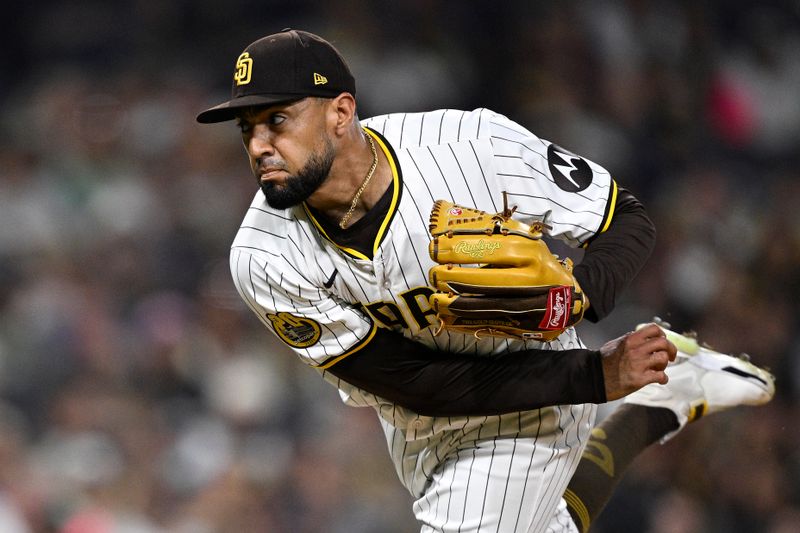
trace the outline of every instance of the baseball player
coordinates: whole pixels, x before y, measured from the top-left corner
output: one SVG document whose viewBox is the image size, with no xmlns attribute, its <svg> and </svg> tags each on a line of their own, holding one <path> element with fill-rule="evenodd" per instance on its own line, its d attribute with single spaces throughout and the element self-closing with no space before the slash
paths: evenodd
<svg viewBox="0 0 800 533">
<path fill-rule="evenodd" d="M 630 457 L 652 442 L 670 436 L 692 418 L 703 401 L 708 413 L 740 403 L 759 403 L 772 393 L 763 387 L 711 400 L 699 376 L 722 372 L 708 364 L 674 364 L 677 337 L 666 328 L 650 323 L 595 350 L 586 349 L 571 326 L 549 341 L 474 335 L 438 327 L 427 274 L 434 264 L 429 252 L 429 213 L 437 198 L 491 212 L 501 211 L 504 191 L 520 222 L 547 224 L 551 236 L 587 250 L 573 274 L 586 296 L 585 317 L 596 321 L 610 312 L 617 296 L 642 266 L 653 245 L 654 230 L 640 203 L 600 166 L 540 138 L 504 116 L 486 109 L 393 114 L 360 121 L 356 114 L 355 81 L 339 52 L 324 39 L 303 31 L 288 30 L 254 41 L 239 55 L 234 66 L 232 99 L 197 115 L 202 124 L 236 119 L 259 189 L 232 244 L 230 260 L 234 281 L 243 300 L 266 326 L 338 390 L 344 403 L 376 409 L 400 480 L 416 499 L 412 508 L 424 531 L 579 531 L 598 513 L 620 473 L 597 477 L 590 469 L 603 467 L 596 451 Z M 648 434 L 636 441 L 620 429 L 592 434 L 587 474 L 564 494 L 591 436 L 597 404 L 624 397 L 636 390 L 619 416 L 650 423 Z M 673 367 L 687 375 L 683 388 L 667 385 Z"/>
</svg>

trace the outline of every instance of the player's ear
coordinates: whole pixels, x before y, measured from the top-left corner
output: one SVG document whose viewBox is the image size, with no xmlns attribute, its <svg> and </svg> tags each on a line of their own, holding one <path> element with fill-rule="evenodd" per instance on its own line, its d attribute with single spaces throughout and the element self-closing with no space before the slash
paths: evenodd
<svg viewBox="0 0 800 533">
<path fill-rule="evenodd" d="M 351 126 L 356 117 L 356 105 L 354 97 L 348 92 L 341 93 L 330 102 L 329 112 L 331 113 L 330 118 L 337 133 L 343 133 Z"/>
</svg>

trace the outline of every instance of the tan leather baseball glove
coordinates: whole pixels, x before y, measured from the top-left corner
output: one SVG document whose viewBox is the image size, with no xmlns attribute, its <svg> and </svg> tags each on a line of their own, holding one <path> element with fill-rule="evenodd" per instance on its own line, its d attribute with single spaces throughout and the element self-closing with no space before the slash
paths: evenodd
<svg viewBox="0 0 800 533">
<path fill-rule="evenodd" d="M 587 301 L 572 273 L 571 259 L 561 260 L 551 252 L 542 237 L 547 228 L 543 223 L 525 224 L 511 218 L 515 209 L 509 209 L 504 195 L 504 212 L 493 214 L 460 206 L 444 200 L 436 201 L 431 212 L 429 230 L 433 238 L 429 245 L 430 256 L 438 264 L 429 270 L 430 283 L 437 291 L 429 298 L 440 322 L 438 333 L 445 329 L 470 333 L 478 337 L 491 336 L 543 341 L 552 340 L 582 319 Z"/>
</svg>

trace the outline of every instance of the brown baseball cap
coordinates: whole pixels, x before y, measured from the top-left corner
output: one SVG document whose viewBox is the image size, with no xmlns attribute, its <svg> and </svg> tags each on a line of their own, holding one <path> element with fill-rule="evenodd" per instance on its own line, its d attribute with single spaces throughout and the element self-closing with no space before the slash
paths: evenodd
<svg viewBox="0 0 800 533">
<path fill-rule="evenodd" d="M 268 105 L 296 100 L 309 96 L 334 97 L 343 92 L 348 92 L 355 96 L 355 80 L 341 54 L 326 40 L 314 34 L 305 31 L 289 29 L 264 37 L 250 44 L 236 60 L 232 85 L 232 99 L 202 112 L 196 117 L 199 123 L 215 123 L 234 119 L 239 108 Z"/>
</svg>

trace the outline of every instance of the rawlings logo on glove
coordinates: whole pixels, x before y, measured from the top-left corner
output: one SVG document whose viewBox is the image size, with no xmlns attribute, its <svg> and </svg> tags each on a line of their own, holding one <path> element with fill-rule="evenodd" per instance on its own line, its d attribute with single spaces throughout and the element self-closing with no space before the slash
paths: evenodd
<svg viewBox="0 0 800 533">
<path fill-rule="evenodd" d="M 456 245 L 454 251 L 457 253 L 462 253 L 473 258 L 481 258 L 486 255 L 490 255 L 501 246 L 500 243 L 494 242 L 486 242 L 482 239 L 475 243 L 460 242 Z"/>
<path fill-rule="evenodd" d="M 515 209 L 508 209 L 504 192 L 504 211 L 495 214 L 455 205 L 443 200 L 436 201 L 431 212 L 429 229 L 433 238 L 429 246 L 430 257 L 438 264 L 429 270 L 429 279 L 436 292 L 429 298 L 440 322 L 439 332 L 445 329 L 470 333 L 477 337 L 492 336 L 544 341 L 553 340 L 565 330 L 582 320 L 587 301 L 572 273 L 571 259 L 560 260 L 552 254 L 542 238 L 546 227 L 543 223 L 525 224 L 511 218 Z"/>
</svg>

